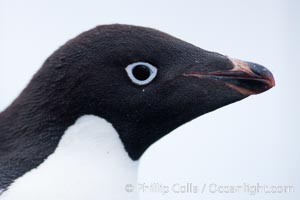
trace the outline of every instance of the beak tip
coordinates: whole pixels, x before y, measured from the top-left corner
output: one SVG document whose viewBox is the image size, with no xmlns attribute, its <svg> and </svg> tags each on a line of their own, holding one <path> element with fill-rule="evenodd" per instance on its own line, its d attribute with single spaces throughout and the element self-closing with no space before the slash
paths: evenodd
<svg viewBox="0 0 300 200">
<path fill-rule="evenodd" d="M 261 65 L 254 63 L 231 58 L 229 58 L 233 65 L 233 69 L 232 71 L 239 73 L 239 78 L 241 78 L 241 84 L 243 81 L 242 79 L 250 81 L 246 84 L 242 85 L 246 88 L 241 89 L 240 87 L 237 87 L 238 89 L 248 95 L 255 94 L 259 94 L 268 90 L 275 86 L 275 80 L 273 74 L 265 67 Z"/>
<path fill-rule="evenodd" d="M 265 67 L 261 65 L 254 63 L 250 62 L 246 62 L 248 65 L 251 71 L 255 74 L 262 80 L 266 83 L 266 88 L 267 90 L 275 86 L 275 80 L 273 74 Z"/>
<path fill-rule="evenodd" d="M 270 84 L 270 88 L 275 87 L 276 83 L 274 78 L 273 75 L 270 77 L 269 78 Z"/>
</svg>

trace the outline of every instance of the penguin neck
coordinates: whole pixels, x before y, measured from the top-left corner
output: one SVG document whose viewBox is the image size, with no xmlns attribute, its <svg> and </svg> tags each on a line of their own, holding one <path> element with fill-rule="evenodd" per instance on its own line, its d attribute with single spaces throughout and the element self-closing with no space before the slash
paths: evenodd
<svg viewBox="0 0 300 200">
<path fill-rule="evenodd" d="M 94 113 L 84 106 L 86 101 L 79 95 L 72 95 L 67 93 L 74 92 L 78 92 L 75 86 L 71 90 L 62 86 L 58 89 L 57 85 L 52 86 L 44 77 L 40 78 L 38 73 L 30 84 L 13 103 L 13 104 L 0 114 L 0 139 L 1 143 L 0 150 L 0 189 L 8 189 L 1 196 L 0 200 L 11 199 L 24 199 L 24 195 L 31 195 L 27 192 L 33 190 L 28 187 L 36 187 L 38 191 L 44 191 L 39 195 L 35 195 L 41 199 L 47 199 L 47 195 L 53 199 L 58 199 L 57 196 L 61 195 L 65 199 L 82 199 L 91 194 L 89 199 L 98 199 L 99 196 L 107 196 L 107 199 L 135 199 L 137 194 L 126 192 L 125 188 L 126 184 L 135 184 L 137 180 L 137 162 L 132 160 L 128 155 L 117 133 L 110 124 L 104 126 L 109 126 L 111 131 L 102 131 L 102 126 L 105 120 L 98 118 L 90 120 L 93 126 L 99 122 L 100 126 L 93 128 L 88 132 L 84 131 L 85 135 L 80 135 L 78 131 L 74 132 L 75 128 L 67 128 L 75 123 L 73 127 L 77 127 L 78 123 L 74 122 L 81 116 L 86 113 Z M 55 189 L 55 198 L 49 194 L 49 185 Z M 82 124 L 79 119 L 79 127 L 89 127 L 88 122 Z M 50 161 L 57 157 L 60 162 Z M 31 196 L 25 199 L 35 199 Z M 82 136 L 80 140 L 76 136 Z M 89 138 L 88 142 L 83 138 Z M 101 132 L 94 133 L 93 130 Z M 73 99 L 68 99 L 71 95 Z M 31 183 L 37 183 L 33 186 Z"/>
<path fill-rule="evenodd" d="M 29 161 L 30 163 L 39 164 L 41 158 L 43 161 L 47 156 L 53 152 L 66 129 L 74 123 L 76 119 L 88 112 L 88 111 L 82 107 L 85 105 L 83 100 L 80 95 L 73 95 L 77 94 L 80 87 L 81 79 L 71 85 L 62 84 L 61 81 L 70 82 L 67 76 L 67 72 L 54 70 L 56 69 L 55 67 L 46 65 L 46 67 L 42 67 L 40 71 L 35 75 L 29 84 L 19 96 L 4 112 L 0 113 L 0 135 L 4 140 L 8 141 L 10 145 L 5 148 L 6 150 L 17 152 L 18 150 L 24 152 L 24 150 L 29 149 L 31 153 L 35 154 L 41 152 L 37 155 L 27 157 L 30 158 L 37 158 Z"/>
<path fill-rule="evenodd" d="M 17 178 L 23 175 L 27 172 L 41 164 L 55 149 L 68 124 L 72 124 L 72 121 L 62 121 L 43 108 L 43 107 L 37 104 L 31 104 L 30 101 L 23 93 L 20 97 L 13 102 L 13 104 L 0 114 L 0 139 L 1 143 L 0 154 L 0 189 L 8 186 Z"/>
<path fill-rule="evenodd" d="M 25 191 L 33 190 L 27 187 L 37 187 L 37 190 L 43 189 L 41 183 L 45 183 L 45 189 L 43 198 L 38 199 L 47 199 L 45 194 L 52 195 L 46 192 L 52 183 L 55 189 L 57 182 L 61 183 L 61 196 L 67 197 L 63 199 L 72 199 L 76 200 L 75 195 L 83 199 L 88 194 L 93 195 L 90 197 L 108 196 L 108 199 L 127 199 L 136 199 L 136 194 L 126 192 L 124 188 L 126 184 L 135 184 L 137 180 L 137 162 L 132 161 L 125 150 L 123 144 L 120 140 L 118 134 L 109 123 L 105 125 L 104 120 L 94 116 L 95 119 L 91 119 L 90 122 L 80 123 L 80 119 L 75 123 L 78 118 L 80 118 L 82 109 L 72 105 L 67 105 L 69 101 L 58 98 L 55 103 L 52 98 L 36 101 L 33 99 L 38 99 L 38 93 L 32 94 L 28 87 L 12 105 L 0 114 L 0 139 L 2 139 L 0 151 L 0 189 L 9 189 L 1 195 L 1 199 L 13 193 L 16 195 L 26 195 Z M 88 131 L 84 130 L 80 133 L 72 132 L 75 128 L 68 129 L 69 126 L 77 127 L 79 121 L 79 127 L 84 127 L 88 128 L 90 123 L 96 126 Z M 101 125 L 108 126 L 111 130 L 106 132 Z M 58 158 L 61 162 L 54 164 L 54 158 Z M 52 91 L 47 91 L 46 96 L 51 96 Z M 47 163 L 54 166 L 54 168 L 49 169 Z M 51 177 L 44 177 L 44 174 L 51 174 Z M 57 171 L 59 176 L 53 176 Z M 96 133 L 92 132 L 93 130 L 100 131 Z M 38 185 L 33 185 L 30 183 L 38 183 Z M 64 175 L 68 173 L 68 178 Z M 65 194 L 65 190 L 70 192 Z M 88 141 L 83 138 L 89 138 Z M 98 121 L 99 125 L 95 125 Z M 117 195 L 118 197 L 112 198 Z"/>
<path fill-rule="evenodd" d="M 77 200 L 88 197 L 95 200 L 102 196 L 105 199 L 137 199 L 136 193 L 126 191 L 126 184 L 136 185 L 137 179 L 137 172 L 138 162 L 131 160 L 124 148 L 118 134 L 109 122 L 96 116 L 83 116 L 77 120 L 75 124 L 68 128 L 59 143 L 55 151 L 39 166 L 16 180 L 1 197 L 1 200 L 22 198 L 36 200 L 34 199 L 72 199 Z M 40 191 L 37 193 L 27 193 L 31 190 Z M 55 198 L 52 194 L 54 190 Z"/>
</svg>

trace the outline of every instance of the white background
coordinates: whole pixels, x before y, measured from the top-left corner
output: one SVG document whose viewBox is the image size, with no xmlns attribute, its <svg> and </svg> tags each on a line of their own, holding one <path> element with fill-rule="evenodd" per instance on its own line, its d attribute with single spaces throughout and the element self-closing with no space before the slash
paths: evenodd
<svg viewBox="0 0 300 200">
<path fill-rule="evenodd" d="M 142 199 L 254 199 L 300 199 L 300 136 L 299 120 L 300 108 L 299 104 L 300 48 L 300 6 L 298 0 L 266 1 L 258 0 L 244 1 L 238 0 L 216 1 L 179 0 L 167 1 L 157 0 L 145 1 L 141 0 L 129 1 L 122 0 L 98 1 L 94 0 L 77 1 L 65 0 L 33 1 L 0 0 L 0 111 L 7 107 L 26 85 L 45 59 L 55 50 L 69 39 L 84 31 L 101 24 L 122 23 L 146 26 L 156 28 L 203 48 L 241 59 L 257 62 L 269 68 L 276 78 L 276 87 L 265 93 L 247 99 L 201 117 L 179 128 L 152 146 L 142 158 L 140 170 L 140 182 L 164 184 L 170 186 L 176 183 L 182 184 L 191 183 L 202 188 L 203 184 L 207 184 L 204 194 L 193 194 L 189 193 L 177 194 L 143 193 Z M 266 194 L 262 192 L 253 195 L 243 192 L 231 194 L 212 193 L 209 189 L 211 182 L 220 185 L 234 185 L 249 184 L 294 186 L 294 193 Z"/>
</svg>

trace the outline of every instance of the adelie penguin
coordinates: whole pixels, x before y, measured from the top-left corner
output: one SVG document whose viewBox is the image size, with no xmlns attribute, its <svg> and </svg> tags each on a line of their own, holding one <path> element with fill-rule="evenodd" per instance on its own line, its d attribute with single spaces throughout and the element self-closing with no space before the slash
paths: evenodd
<svg viewBox="0 0 300 200">
<path fill-rule="evenodd" d="M 86 199 L 93 200 L 106 199 L 113 200 L 136 199 L 138 194 L 125 192 L 125 184 L 136 184 L 138 160 L 149 146 L 179 126 L 199 116 L 254 94 L 262 93 L 274 86 L 273 76 L 267 69 L 260 65 L 235 59 L 199 48 L 169 35 L 153 29 L 127 25 L 104 25 L 90 30 L 69 41 L 50 56 L 18 98 L 0 115 L 0 186 L 2 193 L 0 200 L 79 200 Z"/>
</svg>

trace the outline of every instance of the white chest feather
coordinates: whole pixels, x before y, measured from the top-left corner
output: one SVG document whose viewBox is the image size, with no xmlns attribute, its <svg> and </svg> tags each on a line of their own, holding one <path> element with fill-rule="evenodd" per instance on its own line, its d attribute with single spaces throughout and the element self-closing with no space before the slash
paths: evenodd
<svg viewBox="0 0 300 200">
<path fill-rule="evenodd" d="M 38 168 L 34 169 L 18 179 L 0 196 L 0 200 L 81 200 L 85 199 L 92 200 L 117 200 L 136 199 L 136 194 L 125 192 L 125 184 L 135 184 L 137 180 L 137 162 L 133 162 L 129 157 L 117 133 L 110 123 L 96 116 L 83 116 L 72 126 L 66 131 L 54 153 L 47 158 Z"/>
</svg>

